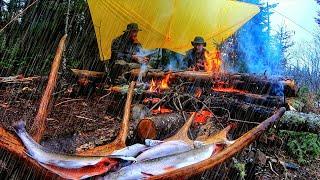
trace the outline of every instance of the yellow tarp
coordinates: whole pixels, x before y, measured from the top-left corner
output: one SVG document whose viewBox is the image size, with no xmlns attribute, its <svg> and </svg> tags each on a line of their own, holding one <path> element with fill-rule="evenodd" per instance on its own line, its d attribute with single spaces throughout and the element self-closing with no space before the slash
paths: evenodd
<svg viewBox="0 0 320 180">
<path fill-rule="evenodd" d="M 141 30 L 138 36 L 139 41 L 142 43 L 143 47 L 148 49 L 159 48 L 166 48 L 178 52 L 183 53 L 192 47 L 190 42 L 196 36 L 203 36 L 207 42 L 208 49 L 212 49 L 216 43 L 220 43 L 230 36 L 246 22 L 259 12 L 259 8 L 254 5 L 235 1 L 223 0 L 89 0 L 88 2 L 94 25 L 100 52 L 101 59 L 105 60 L 109 58 L 111 53 L 111 43 L 113 39 L 122 34 L 125 29 L 127 24 L 134 22 L 138 23 Z"/>
</svg>

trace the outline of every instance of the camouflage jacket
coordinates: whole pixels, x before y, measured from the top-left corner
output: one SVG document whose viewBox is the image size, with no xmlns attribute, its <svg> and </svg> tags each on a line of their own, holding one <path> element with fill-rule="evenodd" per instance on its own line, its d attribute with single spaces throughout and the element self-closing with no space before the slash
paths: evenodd
<svg viewBox="0 0 320 180">
<path fill-rule="evenodd" d="M 111 50 L 111 62 L 113 62 L 113 63 L 117 60 L 124 60 L 129 63 L 132 62 L 132 55 L 136 54 L 142 47 L 140 43 L 139 42 L 135 42 L 129 39 L 128 35 L 127 34 L 123 34 L 112 41 Z"/>
<path fill-rule="evenodd" d="M 185 55 L 184 61 L 187 65 L 188 68 L 196 68 L 198 70 L 205 70 L 202 68 L 197 68 L 197 63 L 200 63 L 204 65 L 205 59 L 205 53 L 208 51 L 205 49 L 204 48 L 202 52 L 195 52 L 197 51 L 193 48 L 186 52 L 186 57 Z"/>
</svg>

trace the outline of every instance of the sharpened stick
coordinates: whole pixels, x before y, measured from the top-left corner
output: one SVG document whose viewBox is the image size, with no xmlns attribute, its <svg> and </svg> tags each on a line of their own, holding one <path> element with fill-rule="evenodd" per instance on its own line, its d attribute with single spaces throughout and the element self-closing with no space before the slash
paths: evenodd
<svg viewBox="0 0 320 180">
<path fill-rule="evenodd" d="M 131 82 L 130 86 L 129 87 L 126 101 L 124 109 L 123 121 L 122 122 L 119 133 L 116 139 L 112 142 L 108 144 L 101 146 L 99 146 L 89 150 L 81 152 L 77 152 L 78 155 L 89 156 L 105 156 L 109 155 L 116 150 L 121 149 L 126 147 L 126 140 L 129 130 L 129 122 L 131 107 L 134 92 L 135 82 Z"/>
<path fill-rule="evenodd" d="M 234 124 L 230 124 L 225 128 L 217 133 L 212 135 L 213 136 L 205 137 L 199 137 L 195 140 L 200 141 L 201 141 L 205 143 L 206 144 L 224 144 L 229 145 L 233 143 L 235 141 L 232 141 L 228 140 L 227 135 L 229 132 L 231 130 L 235 128 L 235 126 Z"/>
<path fill-rule="evenodd" d="M 191 145 L 193 145 L 193 141 L 188 137 L 188 133 L 189 129 L 192 124 L 196 114 L 196 112 L 193 112 L 192 114 L 187 121 L 179 131 L 173 136 L 169 138 L 165 139 L 165 141 L 181 140 L 186 142 L 187 143 Z"/>
<path fill-rule="evenodd" d="M 39 143 L 44 133 L 46 126 L 46 120 L 49 112 L 49 105 L 52 98 L 52 94 L 54 91 L 56 84 L 58 76 L 58 73 L 64 49 L 67 36 L 68 35 L 64 35 L 61 39 L 58 46 L 51 68 L 51 71 L 49 75 L 48 83 L 44 92 L 42 96 L 38 111 L 33 123 L 31 130 L 31 133 L 34 140 Z"/>
</svg>

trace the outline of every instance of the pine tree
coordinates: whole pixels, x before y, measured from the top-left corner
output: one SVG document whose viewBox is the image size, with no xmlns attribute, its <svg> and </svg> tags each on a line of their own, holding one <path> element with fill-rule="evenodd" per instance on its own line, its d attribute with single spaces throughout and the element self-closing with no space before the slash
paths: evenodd
<svg viewBox="0 0 320 180">
<path fill-rule="evenodd" d="M 319 26 L 320 24 L 320 11 L 318 11 L 318 17 L 315 18 L 316 21 Z M 315 0 L 319 5 L 320 5 L 320 0 Z"/>
</svg>

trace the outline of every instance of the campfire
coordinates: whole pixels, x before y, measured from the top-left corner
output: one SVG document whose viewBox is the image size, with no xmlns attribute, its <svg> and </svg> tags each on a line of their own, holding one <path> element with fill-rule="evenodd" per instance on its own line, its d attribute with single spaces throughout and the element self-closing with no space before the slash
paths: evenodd
<svg viewBox="0 0 320 180">
<path fill-rule="evenodd" d="M 169 83 L 170 77 L 170 73 L 169 73 L 165 75 L 162 80 L 154 80 L 152 77 L 150 84 L 149 82 L 150 86 L 148 91 L 151 92 L 159 92 L 164 91 L 168 89 L 169 89 Z"/>
</svg>

